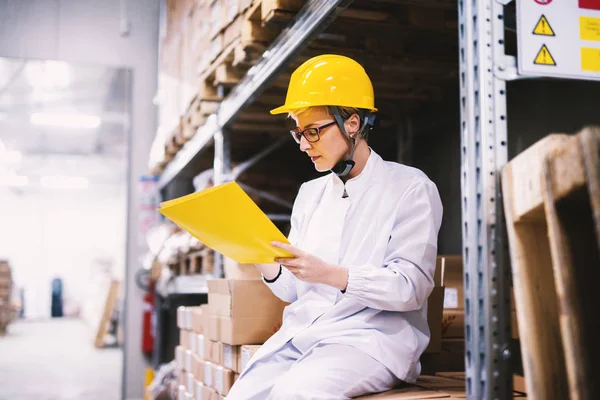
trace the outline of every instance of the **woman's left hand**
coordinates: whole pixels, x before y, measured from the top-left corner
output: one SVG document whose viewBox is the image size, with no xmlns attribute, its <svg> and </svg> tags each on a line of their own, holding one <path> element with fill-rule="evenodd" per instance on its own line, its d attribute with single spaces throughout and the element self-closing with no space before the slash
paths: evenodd
<svg viewBox="0 0 600 400">
<path fill-rule="evenodd" d="M 320 283 L 332 286 L 342 290 L 346 288 L 348 280 L 348 268 L 342 266 L 330 264 L 319 258 L 288 244 L 279 242 L 270 243 L 275 247 L 286 251 L 295 256 L 292 258 L 286 258 L 282 257 L 273 259 L 276 263 L 280 264 L 294 274 L 298 279 L 312 283 Z"/>
</svg>

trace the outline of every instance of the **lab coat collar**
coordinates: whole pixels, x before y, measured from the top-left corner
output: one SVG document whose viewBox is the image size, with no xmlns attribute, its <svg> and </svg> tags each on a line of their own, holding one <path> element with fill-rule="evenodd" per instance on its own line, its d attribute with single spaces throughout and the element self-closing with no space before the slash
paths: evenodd
<svg viewBox="0 0 600 400">
<path fill-rule="evenodd" d="M 373 179 L 373 175 L 375 171 L 375 165 L 382 159 L 374 150 L 369 147 L 370 153 L 363 171 L 357 176 L 348 180 L 345 184 L 335 173 L 331 173 L 330 186 L 329 190 L 331 190 L 332 194 L 337 197 L 343 197 L 344 189 L 351 200 L 365 190 Z"/>
</svg>

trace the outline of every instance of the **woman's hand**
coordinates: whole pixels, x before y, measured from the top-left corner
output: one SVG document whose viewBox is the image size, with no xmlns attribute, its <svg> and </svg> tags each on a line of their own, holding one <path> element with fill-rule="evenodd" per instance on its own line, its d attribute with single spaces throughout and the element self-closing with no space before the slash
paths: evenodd
<svg viewBox="0 0 600 400">
<path fill-rule="evenodd" d="M 348 281 L 348 268 L 341 266 L 327 263 L 319 258 L 288 244 L 277 242 L 271 242 L 273 246 L 291 253 L 295 257 L 289 258 L 275 258 L 274 262 L 280 264 L 294 274 L 298 279 L 312 283 L 320 283 L 329 285 L 342 290 L 346 289 Z"/>
</svg>

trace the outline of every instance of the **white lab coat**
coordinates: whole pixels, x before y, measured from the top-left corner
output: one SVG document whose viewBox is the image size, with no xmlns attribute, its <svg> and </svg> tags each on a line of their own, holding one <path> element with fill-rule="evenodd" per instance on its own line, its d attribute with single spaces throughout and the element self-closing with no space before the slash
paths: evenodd
<svg viewBox="0 0 600 400">
<path fill-rule="evenodd" d="M 298 279 L 284 267 L 276 282 L 267 284 L 280 299 L 292 303 L 285 308 L 282 328 L 264 344 L 250 361 L 241 377 L 258 361 L 269 357 L 281 349 L 290 341 L 302 353 L 306 353 L 319 344 L 345 344 L 363 351 L 385 366 L 398 378 L 407 382 L 414 382 L 420 373 L 419 359 L 429 342 L 429 330 L 426 318 L 427 299 L 433 288 L 437 249 L 437 239 L 442 217 L 442 206 L 436 186 L 420 170 L 392 162 L 386 162 L 372 150 L 367 163 L 360 175 L 344 183 L 338 176 L 331 174 L 303 184 L 293 207 L 289 240 L 295 246 L 325 260 L 349 267 L 349 280 L 345 293 L 327 285 L 307 283 Z M 344 188 L 349 196 L 343 199 Z"/>
</svg>

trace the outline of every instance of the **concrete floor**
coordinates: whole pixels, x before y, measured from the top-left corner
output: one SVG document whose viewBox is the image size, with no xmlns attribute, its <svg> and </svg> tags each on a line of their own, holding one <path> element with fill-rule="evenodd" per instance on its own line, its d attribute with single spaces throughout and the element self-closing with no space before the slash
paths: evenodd
<svg viewBox="0 0 600 400">
<path fill-rule="evenodd" d="M 79 320 L 69 319 L 55 319 L 41 322 L 19 321 L 9 325 L 7 336 L 0 336 L 0 400 L 116 400 L 121 398 L 122 356 L 121 350 L 116 348 L 96 349 L 93 345 L 94 336 L 91 328 Z"/>
</svg>

